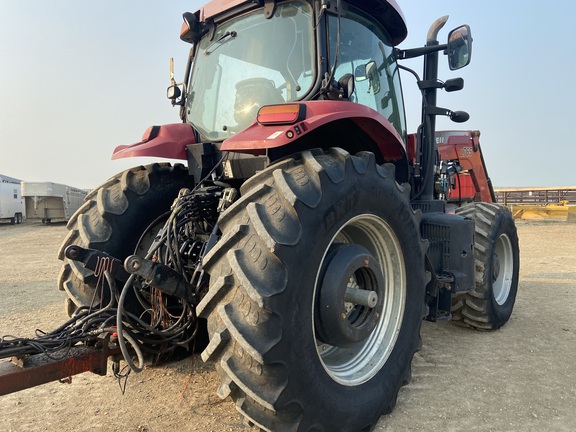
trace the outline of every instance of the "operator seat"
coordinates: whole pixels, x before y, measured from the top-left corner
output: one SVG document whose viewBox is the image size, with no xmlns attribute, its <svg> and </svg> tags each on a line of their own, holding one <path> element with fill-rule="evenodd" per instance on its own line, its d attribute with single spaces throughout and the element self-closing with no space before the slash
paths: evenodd
<svg viewBox="0 0 576 432">
<path fill-rule="evenodd" d="M 262 106 L 267 105 L 284 103 L 285 101 L 281 93 L 276 87 L 273 81 L 265 78 L 252 78 L 240 81 L 235 86 L 236 90 L 234 108 L 234 118 L 237 123 L 240 130 L 250 125 L 256 117 L 258 111 Z"/>
</svg>

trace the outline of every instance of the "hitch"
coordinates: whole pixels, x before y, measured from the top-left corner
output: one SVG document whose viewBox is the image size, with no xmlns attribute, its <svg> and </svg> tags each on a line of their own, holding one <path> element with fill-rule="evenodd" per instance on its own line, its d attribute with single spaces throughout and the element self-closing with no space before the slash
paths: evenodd
<svg viewBox="0 0 576 432">
<path fill-rule="evenodd" d="M 103 338 L 96 346 L 76 345 L 48 355 L 44 353 L 20 357 L 14 357 L 10 360 L 0 361 L 0 396 L 8 394 L 57 380 L 68 380 L 71 376 L 86 372 L 92 372 L 102 376 L 107 374 L 107 358 L 120 354 L 120 350 L 117 345 L 109 343 L 108 338 Z M 3 352 L 0 351 L 0 358 Z"/>
<path fill-rule="evenodd" d="M 101 251 L 83 248 L 76 245 L 69 245 L 65 251 L 65 257 L 80 262 L 98 278 L 105 277 L 110 294 L 106 303 L 96 306 L 81 306 L 71 318 L 49 334 L 37 329 L 35 338 L 21 338 L 9 336 L 0 337 L 0 396 L 57 380 L 69 381 L 68 377 L 85 372 L 91 372 L 106 376 L 108 359 L 112 357 L 117 364 L 122 357 L 132 371 L 139 372 L 144 368 L 145 359 L 142 347 L 146 346 L 146 353 L 158 356 L 168 355 L 179 347 L 188 349 L 197 332 L 198 321 L 195 309 L 199 301 L 195 287 L 181 274 L 164 264 L 135 256 L 128 257 L 125 263 Z M 131 286 L 143 297 L 142 284 L 181 299 L 173 304 L 163 304 L 166 320 L 163 325 L 159 325 L 157 318 L 147 310 L 136 317 L 124 309 L 124 301 Z M 125 282 L 124 289 L 118 290 L 115 281 Z M 197 284 L 202 280 L 202 271 L 198 268 Z M 134 282 L 135 275 L 143 278 L 145 282 Z M 115 377 L 126 377 L 114 370 Z"/>
<path fill-rule="evenodd" d="M 65 250 L 65 256 L 71 260 L 82 262 L 86 268 L 93 271 L 96 277 L 103 275 L 105 270 L 108 270 L 113 277 L 119 281 L 126 282 L 130 275 L 125 270 L 121 261 L 101 251 L 90 249 L 85 249 L 76 245 L 70 245 Z"/>
<path fill-rule="evenodd" d="M 193 306 L 197 306 L 199 301 L 196 295 L 194 286 L 187 282 L 182 275 L 182 274 L 163 264 L 144 259 L 136 255 L 132 255 L 126 258 L 124 265 L 125 269 L 130 273 L 143 277 L 149 283 L 154 287 L 167 294 L 182 298 L 190 302 Z"/>
<path fill-rule="evenodd" d="M 197 306 L 199 302 L 194 286 L 187 282 L 182 274 L 163 264 L 144 259 L 134 255 L 130 256 L 125 260 L 124 264 L 119 260 L 101 251 L 92 249 L 87 249 L 74 245 L 69 245 L 65 251 L 65 256 L 72 260 L 82 262 L 87 269 L 92 270 L 97 277 L 103 274 L 107 269 L 113 277 L 119 281 L 124 282 L 128 281 L 131 274 L 135 274 L 143 278 L 154 287 L 167 294 L 182 298 L 190 302 L 193 306 Z"/>
</svg>

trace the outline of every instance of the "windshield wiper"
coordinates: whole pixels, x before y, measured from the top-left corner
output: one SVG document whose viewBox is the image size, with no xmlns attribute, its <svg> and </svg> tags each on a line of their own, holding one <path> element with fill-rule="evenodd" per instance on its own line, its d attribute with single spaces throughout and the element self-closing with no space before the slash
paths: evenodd
<svg viewBox="0 0 576 432">
<path fill-rule="evenodd" d="M 236 31 L 228 31 L 225 33 L 219 38 L 211 44 L 204 50 L 204 54 L 207 55 L 212 53 L 213 52 L 220 46 L 225 42 L 234 38 L 238 35 Z M 213 46 L 218 45 L 214 50 L 210 51 L 209 51 Z"/>
</svg>

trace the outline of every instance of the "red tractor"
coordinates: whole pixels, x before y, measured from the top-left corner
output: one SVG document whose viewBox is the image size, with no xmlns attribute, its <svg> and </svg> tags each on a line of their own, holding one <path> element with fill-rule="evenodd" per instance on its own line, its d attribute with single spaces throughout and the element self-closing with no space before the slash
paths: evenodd
<svg viewBox="0 0 576 432">
<path fill-rule="evenodd" d="M 139 144 L 117 147 L 112 158 L 147 156 L 181 159 L 188 165 L 155 164 L 124 171 L 96 188 L 68 224 L 70 232 L 58 256 L 64 262 L 58 286 L 68 294 L 68 312 L 87 334 L 112 335 L 132 369 L 141 370 L 145 358 L 162 359 L 179 349 L 199 350 L 203 360 L 213 362 L 221 378 L 219 397 L 231 397 L 240 413 L 251 423 L 266 431 L 372 431 L 381 415 L 393 409 L 399 388 L 409 380 L 413 355 L 419 347 L 421 320 L 449 319 L 477 329 L 495 330 L 507 322 L 512 312 L 518 284 L 519 254 L 515 224 L 507 209 L 496 204 L 487 175 L 474 177 L 472 187 L 465 178 L 471 174 L 464 161 L 475 154 L 476 132 L 436 133 L 435 118 L 442 114 L 459 123 L 468 120 L 468 113 L 437 107 L 437 90 L 456 91 L 463 88 L 463 79 L 438 80 L 438 55 L 446 54 L 451 71 L 469 65 L 473 40 L 468 25 L 451 30 L 444 45 L 436 39 L 448 17 L 437 20 L 430 29 L 425 47 L 403 50 L 396 47 L 407 35 L 406 23 L 395 0 L 214 0 L 194 13 L 185 13 L 180 38 L 192 46 L 181 84 L 173 78 L 167 95 L 180 110 L 181 123 L 150 127 Z M 400 76 L 401 69 L 415 76 L 422 95 L 422 121 L 415 135 L 407 134 Z M 464 152 L 443 155 L 436 141 L 461 134 Z M 401 59 L 424 56 L 423 77 L 397 62 Z"/>
</svg>

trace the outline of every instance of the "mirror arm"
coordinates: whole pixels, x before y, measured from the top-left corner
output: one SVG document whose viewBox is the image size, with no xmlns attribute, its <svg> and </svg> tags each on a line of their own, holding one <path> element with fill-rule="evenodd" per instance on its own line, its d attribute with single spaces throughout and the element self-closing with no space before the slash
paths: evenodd
<svg viewBox="0 0 576 432">
<path fill-rule="evenodd" d="M 449 117 L 453 121 L 459 123 L 466 122 L 469 118 L 469 114 L 463 111 L 453 111 L 448 109 L 435 106 L 426 106 L 424 109 L 424 114 L 428 116 L 432 116 L 443 115 Z"/>
<path fill-rule="evenodd" d="M 432 88 L 436 88 L 439 89 L 444 87 L 444 83 L 441 82 L 437 80 L 424 80 L 422 81 L 418 81 L 418 86 L 420 90 Z"/>
<path fill-rule="evenodd" d="M 460 91 L 464 86 L 464 80 L 461 78 L 453 78 L 455 79 L 450 79 L 444 82 L 437 80 L 426 80 L 418 81 L 417 83 L 420 90 L 430 89 L 432 88 L 439 89 L 443 89 L 447 92 Z"/>
<path fill-rule="evenodd" d="M 396 48 L 395 51 L 396 59 L 401 60 L 419 57 L 431 53 L 436 52 L 443 51 L 447 49 L 447 44 L 438 45 L 428 46 L 417 48 L 403 50 Z"/>
</svg>

